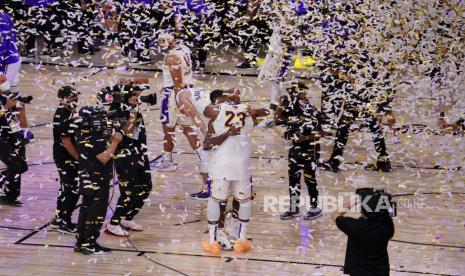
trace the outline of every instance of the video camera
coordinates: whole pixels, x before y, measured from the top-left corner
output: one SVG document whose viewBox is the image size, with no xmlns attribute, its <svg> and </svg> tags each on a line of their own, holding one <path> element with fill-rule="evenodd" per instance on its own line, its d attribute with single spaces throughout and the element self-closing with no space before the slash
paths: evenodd
<svg viewBox="0 0 465 276">
<path fill-rule="evenodd" d="M 373 188 L 358 188 L 355 193 L 360 197 L 362 204 L 362 213 L 365 213 L 371 216 L 395 217 L 397 214 L 397 206 L 396 202 L 392 200 L 392 195 L 388 193 L 383 189 L 377 190 Z M 366 203 L 366 206 L 363 204 Z"/>
<path fill-rule="evenodd" d="M 19 92 L 16 92 L 12 93 L 11 91 L 7 91 L 3 93 L 8 99 L 12 100 L 16 100 L 26 104 L 30 104 L 32 101 L 33 100 L 33 96 L 21 96 Z"/>
<path fill-rule="evenodd" d="M 100 102 L 106 104 L 128 104 L 131 97 L 135 95 L 135 92 L 139 92 L 144 91 L 151 88 L 147 85 L 143 85 L 132 83 L 128 84 L 123 84 L 125 85 L 120 84 L 110 87 L 106 87 L 99 91 L 97 97 Z M 141 103 L 145 103 L 149 105 L 155 105 L 157 102 L 157 98 L 155 93 L 145 96 L 139 96 L 139 100 Z"/>
<path fill-rule="evenodd" d="M 116 131 L 121 131 L 127 120 L 125 117 L 120 115 L 118 110 L 107 111 L 102 107 L 96 107 L 89 106 L 81 108 L 79 112 L 79 117 L 76 122 L 78 125 L 80 130 L 85 132 L 92 133 L 100 134 L 106 137 L 113 135 Z"/>
</svg>

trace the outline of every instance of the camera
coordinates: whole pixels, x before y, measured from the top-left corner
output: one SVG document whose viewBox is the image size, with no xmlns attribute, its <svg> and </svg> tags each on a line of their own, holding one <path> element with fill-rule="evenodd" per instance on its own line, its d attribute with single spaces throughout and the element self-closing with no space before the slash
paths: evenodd
<svg viewBox="0 0 465 276">
<path fill-rule="evenodd" d="M 154 94 L 150 94 L 145 96 L 140 96 L 139 99 L 140 101 L 149 105 L 155 105 L 157 102 L 157 98 L 155 93 L 152 93 Z"/>
<path fill-rule="evenodd" d="M 3 94 L 11 100 L 16 100 L 26 104 L 30 104 L 32 102 L 33 98 L 32 96 L 21 96 L 19 92 L 12 93 L 11 91 L 7 91 Z"/>
<path fill-rule="evenodd" d="M 106 87 L 99 91 L 97 97 L 100 102 L 106 104 L 129 104 L 129 99 L 136 94 L 134 93 L 144 91 L 150 89 L 150 87 L 146 85 L 143 85 L 132 83 L 128 84 L 122 85 L 119 84 L 111 87 Z M 139 96 L 139 100 L 141 103 L 145 103 L 149 105 L 155 105 L 157 102 L 157 98 L 155 93 L 145 96 Z"/>
<path fill-rule="evenodd" d="M 359 196 L 362 203 L 362 213 L 371 216 L 395 217 L 397 214 L 397 204 L 392 199 L 392 195 L 388 193 L 383 189 L 378 190 L 373 188 L 358 188 L 355 193 Z"/>
<path fill-rule="evenodd" d="M 80 130 L 86 132 L 100 134 L 106 137 L 110 136 L 114 133 L 121 130 L 125 123 L 126 123 L 127 119 L 123 116 L 117 110 L 107 111 L 102 107 L 94 107 L 88 106 L 82 108 L 79 112 L 79 118 L 76 119 L 76 123 L 78 124 Z"/>
</svg>

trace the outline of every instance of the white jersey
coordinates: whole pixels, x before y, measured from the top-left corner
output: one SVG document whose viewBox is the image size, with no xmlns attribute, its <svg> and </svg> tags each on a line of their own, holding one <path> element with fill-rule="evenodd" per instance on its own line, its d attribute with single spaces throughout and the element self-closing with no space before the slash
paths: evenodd
<svg viewBox="0 0 465 276">
<path fill-rule="evenodd" d="M 182 82 L 186 85 L 191 85 L 193 84 L 191 52 L 185 45 L 179 45 L 175 48 L 170 50 L 165 57 L 162 65 L 163 83 L 163 88 L 170 87 L 174 87 L 174 82 L 172 78 L 169 66 L 166 65 L 166 61 L 167 57 L 171 55 L 175 55 L 179 57 L 181 61 Z"/>
<path fill-rule="evenodd" d="M 251 167 L 250 162 L 251 154 L 250 143 L 253 126 L 253 121 L 247 112 L 247 105 L 241 104 L 235 105 L 227 103 L 221 103 L 219 106 L 219 114 L 213 123 L 213 127 L 215 132 L 215 136 L 220 135 L 224 133 L 233 126 L 241 126 L 241 134 L 236 136 L 230 136 L 222 144 L 211 150 L 209 159 L 208 170 L 209 175 L 212 179 L 241 180 L 250 179 L 251 175 Z"/>
</svg>

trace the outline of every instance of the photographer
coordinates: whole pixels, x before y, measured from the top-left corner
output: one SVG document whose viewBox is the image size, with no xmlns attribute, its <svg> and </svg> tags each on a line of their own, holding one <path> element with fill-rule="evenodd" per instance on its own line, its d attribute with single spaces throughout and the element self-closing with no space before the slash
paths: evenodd
<svg viewBox="0 0 465 276">
<path fill-rule="evenodd" d="M 60 187 L 57 199 L 57 208 L 55 217 L 51 224 L 53 228 L 58 228 L 61 233 L 76 234 L 76 226 L 71 221 L 72 213 L 76 207 L 77 202 L 79 198 L 78 187 L 78 162 L 79 156 L 76 148 L 75 133 L 75 118 L 79 92 L 69 86 L 65 86 L 59 89 L 58 94 L 60 101 L 59 105 L 55 113 L 53 121 L 53 136 L 54 140 L 53 147 L 53 158 L 58 170 L 60 178 Z"/>
<path fill-rule="evenodd" d="M 116 115 L 115 122 L 122 125 L 122 130 L 125 134 L 123 139 L 116 152 L 115 168 L 117 173 L 120 192 L 120 196 L 117 203 L 116 208 L 110 223 L 106 225 L 106 229 L 107 233 L 117 236 L 129 236 L 128 232 L 121 227 L 135 231 L 142 231 L 143 227 L 139 225 L 133 220 L 144 204 L 144 200 L 148 198 L 152 189 L 152 183 L 146 143 L 147 139 L 144 121 L 139 109 L 139 103 L 145 102 L 151 105 L 156 104 L 156 98 L 154 94 L 147 96 L 140 96 L 143 90 L 149 89 L 141 84 L 149 81 L 144 79 L 135 81 L 128 80 L 121 83 L 111 88 L 106 89 L 112 93 L 114 100 L 110 107 L 110 112 Z M 120 98 L 121 100 L 115 101 L 116 98 Z"/>
<path fill-rule="evenodd" d="M 10 85 L 5 75 L 0 73 L 0 159 L 8 168 L 0 174 L 0 188 L 3 187 L 3 191 L 5 195 L 0 197 L 0 204 L 3 204 L 19 208 L 22 204 L 18 199 L 21 187 L 21 174 L 28 170 L 25 154 L 25 146 L 33 136 L 27 129 L 26 110 L 25 103 L 33 97 L 23 98 L 17 94 L 13 94 L 9 91 Z"/>
<path fill-rule="evenodd" d="M 345 217 L 344 215 L 351 209 L 350 205 L 344 202 L 344 210 L 332 212 L 331 217 L 335 222 L 338 228 L 348 236 L 346 254 L 344 268 L 344 273 L 351 275 L 389 275 L 390 266 L 387 248 L 389 240 L 394 236 L 394 225 L 391 217 L 395 215 L 395 204 L 391 202 L 391 196 L 383 191 L 375 190 L 371 188 L 364 188 L 362 189 L 357 189 L 356 194 L 360 196 L 361 208 L 362 217 L 358 218 Z"/>
<path fill-rule="evenodd" d="M 310 220 L 315 219 L 321 216 L 321 209 L 318 208 L 318 194 L 316 176 L 316 171 L 320 148 L 319 141 L 321 135 L 320 112 L 308 102 L 305 92 L 309 88 L 303 83 L 294 84 L 294 85 L 288 90 L 289 96 L 282 97 L 281 105 L 278 108 L 276 116 L 287 128 L 284 135 L 286 139 L 291 141 L 292 145 L 289 150 L 289 165 L 288 169 L 289 181 L 290 205 L 290 210 L 281 215 L 281 219 L 286 220 L 300 215 L 300 211 L 301 179 L 303 170 L 304 180 L 307 186 L 310 197 L 310 203 L 311 207 L 303 219 Z"/>
<path fill-rule="evenodd" d="M 91 107 L 84 107 L 79 111 L 78 130 L 76 136 L 77 149 L 79 154 L 79 191 L 82 196 L 82 204 L 80 209 L 76 236 L 77 240 L 74 251 L 87 255 L 95 254 L 100 255 L 109 253 L 112 250 L 99 245 L 96 241 L 100 234 L 100 230 L 106 215 L 106 211 L 109 203 L 109 192 L 110 182 L 112 178 L 114 154 L 123 137 L 121 133 L 117 132 L 112 136 L 105 126 L 108 120 L 105 110 Z"/>
</svg>

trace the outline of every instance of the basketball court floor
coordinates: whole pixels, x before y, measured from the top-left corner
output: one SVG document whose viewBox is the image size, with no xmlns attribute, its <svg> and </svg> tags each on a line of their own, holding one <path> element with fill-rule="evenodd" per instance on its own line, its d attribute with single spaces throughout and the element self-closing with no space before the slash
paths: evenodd
<svg viewBox="0 0 465 276">
<path fill-rule="evenodd" d="M 282 137 L 282 129 L 255 129 L 253 135 L 253 170 L 255 197 L 249 235 L 253 242 L 253 249 L 243 256 L 228 251 L 219 256 L 210 255 L 202 251 L 201 241 L 207 239 L 206 202 L 189 200 L 188 195 L 201 189 L 201 179 L 194 170 L 196 160 L 184 136 L 179 133 L 174 158 L 181 168 L 170 173 L 152 172 L 154 187 L 149 199 L 136 220 L 146 228 L 143 232 L 132 233 L 129 239 L 101 234 L 100 243 L 115 249 L 111 254 L 103 256 L 85 256 L 73 252 L 74 237 L 56 232 L 48 225 L 54 214 L 56 196 L 59 184 L 57 170 L 52 159 L 52 128 L 50 123 L 58 101 L 56 94 L 60 86 L 74 83 L 81 93 L 80 106 L 95 103 L 96 91 L 114 81 L 131 73 L 150 78 L 151 92 L 156 92 L 160 100 L 161 76 L 156 63 L 136 71 L 118 69 L 119 56 L 109 51 L 92 58 L 73 57 L 68 60 L 37 60 L 22 64 L 21 88 L 22 94 L 34 96 L 34 102 L 26 108 L 35 139 L 27 148 L 29 171 L 23 175 L 22 196 L 23 208 L 0 206 L 0 275 L 257 275 L 341 275 L 347 238 L 336 227 L 327 213 L 315 221 L 305 221 L 301 218 L 287 221 L 280 220 L 278 212 L 271 212 L 265 205 L 267 197 L 288 196 L 286 142 Z M 399 209 L 395 222 L 396 232 L 389 245 L 391 275 L 465 275 L 465 141 L 463 136 L 442 135 L 434 131 L 436 119 L 428 80 L 411 74 L 403 74 L 398 81 L 403 83 L 394 106 L 398 122 L 405 130 L 398 134 L 398 143 L 388 144 L 394 171 L 388 174 L 364 171 L 362 164 L 373 162 L 376 157 L 370 134 L 363 128 L 352 132 L 346 149 L 344 170 L 336 174 L 318 169 L 318 188 L 321 195 L 337 195 L 342 192 L 354 192 L 356 188 L 369 187 L 384 188 L 396 197 Z M 207 66 L 207 74 L 196 74 L 197 86 L 208 90 L 236 87 L 242 90 L 242 99 L 252 106 L 258 107 L 265 106 L 268 90 L 257 82 L 256 70 L 239 71 L 234 68 L 234 56 L 213 56 Z M 150 160 L 154 160 L 161 154 L 163 137 L 159 117 L 159 105 L 151 107 L 144 106 L 144 114 L 147 127 Z M 321 92 L 312 79 L 312 69 L 297 72 L 312 88 L 309 97 L 319 107 Z M 326 159 L 332 149 L 333 137 L 327 137 L 322 140 L 322 154 Z M 465 110 L 463 97 L 454 102 L 454 110 Z M 118 193 L 117 187 L 114 191 L 111 207 L 114 208 Z M 392 134 L 387 133 L 388 140 L 392 140 Z M 112 214 L 109 208 L 107 218 Z"/>
</svg>

